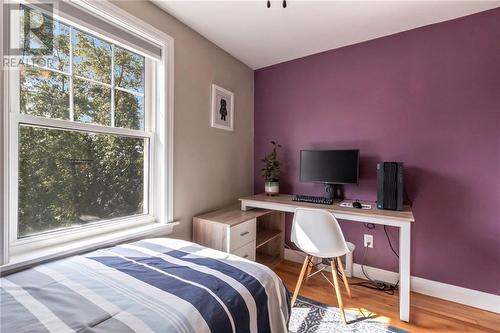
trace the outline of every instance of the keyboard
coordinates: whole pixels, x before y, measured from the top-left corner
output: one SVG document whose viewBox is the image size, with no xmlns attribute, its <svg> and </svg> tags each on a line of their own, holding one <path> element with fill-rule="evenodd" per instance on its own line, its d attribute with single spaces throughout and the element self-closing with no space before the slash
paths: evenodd
<svg viewBox="0 0 500 333">
<path fill-rule="evenodd" d="M 303 195 L 295 195 L 292 200 L 298 202 L 302 202 L 318 204 L 331 205 L 333 204 L 334 200 L 329 198 L 313 196 Z"/>
</svg>

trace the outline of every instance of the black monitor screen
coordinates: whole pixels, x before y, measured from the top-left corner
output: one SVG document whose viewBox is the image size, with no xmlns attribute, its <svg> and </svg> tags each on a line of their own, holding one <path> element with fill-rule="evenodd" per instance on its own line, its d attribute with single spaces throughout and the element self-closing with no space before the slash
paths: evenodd
<svg viewBox="0 0 500 333">
<path fill-rule="evenodd" d="M 300 153 L 300 180 L 304 182 L 317 182 L 337 184 L 357 184 L 359 172 L 359 150 L 302 150 Z"/>
</svg>

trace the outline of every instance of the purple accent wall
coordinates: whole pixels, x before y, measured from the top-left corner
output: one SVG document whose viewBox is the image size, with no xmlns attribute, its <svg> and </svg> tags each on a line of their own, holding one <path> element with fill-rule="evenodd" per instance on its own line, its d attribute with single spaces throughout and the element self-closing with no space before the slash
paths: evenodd
<svg viewBox="0 0 500 333">
<path fill-rule="evenodd" d="M 361 152 L 360 184 L 344 186 L 346 198 L 376 201 L 376 162 L 381 161 L 402 161 L 405 165 L 405 184 L 416 218 L 412 231 L 412 275 L 446 283 L 500 295 L 500 8 L 466 17 L 413 30 L 267 67 L 255 72 L 255 192 L 263 192 L 263 181 L 260 175 L 261 159 L 271 148 L 269 141 L 276 140 L 283 145 L 280 155 L 283 162 L 281 192 L 320 195 L 324 192 L 321 185 L 299 182 L 299 149 L 324 149 L 359 148 Z M 343 221 L 342 226 L 348 240 L 356 244 L 355 261 L 360 264 L 363 253 L 362 240 L 364 232 L 374 234 L 374 249 L 369 250 L 366 257 L 366 265 L 397 271 L 397 259 L 390 250 L 381 227 L 371 230 L 358 223 Z M 390 237 L 397 246 L 397 230 L 390 228 Z"/>
</svg>

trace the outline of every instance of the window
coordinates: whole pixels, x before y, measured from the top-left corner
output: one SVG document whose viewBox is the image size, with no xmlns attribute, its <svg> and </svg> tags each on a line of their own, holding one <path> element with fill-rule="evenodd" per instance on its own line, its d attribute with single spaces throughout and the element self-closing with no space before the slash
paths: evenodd
<svg viewBox="0 0 500 333">
<path fill-rule="evenodd" d="M 41 239 L 53 239 L 75 234 L 89 228 L 129 226 L 156 221 L 163 222 L 171 221 L 171 198 L 166 198 L 171 177 L 169 154 L 170 142 L 166 133 L 172 118 L 164 112 L 167 105 L 157 90 L 165 87 L 167 76 L 161 71 L 166 69 L 164 58 L 149 57 L 148 53 L 103 33 L 103 29 L 94 31 L 70 16 L 52 16 L 29 5 L 20 5 L 19 26 L 26 27 L 27 22 L 39 20 L 50 23 L 50 28 L 36 38 L 22 39 L 23 63 L 17 69 L 8 71 L 9 112 L 8 125 L 9 133 L 7 163 L 10 176 L 7 189 L 9 196 L 9 244 L 14 247 Z M 36 47 L 51 43 L 51 54 L 40 57 Z"/>
<path fill-rule="evenodd" d="M 144 108 L 145 57 L 44 15 L 43 19 L 53 24 L 52 35 L 53 55 L 42 62 L 27 62 L 19 68 L 19 97 L 20 113 L 37 117 L 61 120 L 56 127 L 45 125 L 38 119 L 25 118 L 17 122 L 18 142 L 18 194 L 17 235 L 18 239 L 42 233 L 113 219 L 148 214 L 147 196 L 149 183 L 148 160 L 150 155 L 148 149 L 151 137 L 145 130 L 145 119 L 147 115 Z M 28 20 L 38 19 L 40 13 L 23 5 L 21 19 Z M 132 129 L 122 135 L 108 131 L 105 127 Z M 101 125 L 98 134 L 85 124 Z M 31 48 L 26 48 L 25 56 L 34 56 Z M 69 128 L 70 121 L 78 125 Z"/>
</svg>

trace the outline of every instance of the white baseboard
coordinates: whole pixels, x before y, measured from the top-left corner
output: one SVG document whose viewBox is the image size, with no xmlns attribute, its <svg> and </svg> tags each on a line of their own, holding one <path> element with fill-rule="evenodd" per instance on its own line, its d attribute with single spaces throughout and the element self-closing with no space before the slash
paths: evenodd
<svg viewBox="0 0 500 333">
<path fill-rule="evenodd" d="M 479 291 L 443 283 L 413 276 L 411 278 L 411 290 L 415 292 L 446 300 L 470 306 L 500 314 L 500 296 Z M 378 280 L 390 283 L 395 283 L 399 277 L 399 273 L 368 266 L 364 266 L 365 271 L 370 278 L 374 280 Z M 299 251 L 289 249 L 285 249 L 284 259 L 302 264 L 304 260 L 304 255 Z M 361 269 L 361 265 L 355 263 L 353 269 L 353 276 L 364 279 L 366 279 Z"/>
<path fill-rule="evenodd" d="M 369 266 L 364 265 L 364 269 L 368 277 L 372 279 L 389 283 L 394 284 L 398 281 L 399 277 L 398 273 Z M 363 273 L 361 265 L 354 263 L 353 272 L 353 276 L 358 277 L 356 278 L 367 279 Z M 416 291 L 413 288 L 412 291 Z"/>
<path fill-rule="evenodd" d="M 478 308 L 500 314 L 500 296 L 475 290 L 448 284 L 412 276 L 411 279 L 411 290 L 415 291 L 419 293 L 439 298 L 458 303 Z"/>
</svg>

